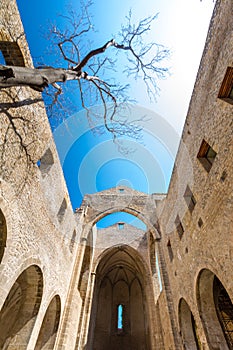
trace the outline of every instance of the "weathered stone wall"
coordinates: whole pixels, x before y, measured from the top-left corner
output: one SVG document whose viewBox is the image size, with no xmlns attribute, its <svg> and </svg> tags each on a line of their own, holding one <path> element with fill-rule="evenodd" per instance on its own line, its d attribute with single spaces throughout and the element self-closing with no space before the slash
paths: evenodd
<svg viewBox="0 0 233 350">
<path fill-rule="evenodd" d="M 159 214 L 162 234 L 162 241 L 169 281 L 169 287 L 174 306 L 174 320 L 179 330 L 179 301 L 183 297 L 192 311 L 197 327 L 197 333 L 202 349 L 218 348 L 225 349 L 223 342 L 220 338 L 216 338 L 212 343 L 208 339 L 208 325 L 205 333 L 202 320 L 205 316 L 200 309 L 199 278 L 201 269 L 207 269 L 217 276 L 233 301 L 232 263 L 233 242 L 232 238 L 233 224 L 233 199 L 232 194 L 233 174 L 232 170 L 233 132 L 233 105 L 219 98 L 218 95 L 227 67 L 233 67 L 233 4 L 231 0 L 217 2 L 206 43 L 188 113 L 167 197 Z M 203 139 L 213 148 L 217 155 L 209 172 L 205 170 L 197 156 Z M 192 212 L 188 208 L 184 195 L 187 184 L 194 195 L 196 203 Z M 178 215 L 184 230 L 182 237 L 179 236 L 176 220 Z M 169 255 L 172 250 L 173 260 Z"/>
<path fill-rule="evenodd" d="M 57 301 L 51 304 L 49 311 L 51 325 L 49 329 L 51 338 L 48 344 L 53 344 L 55 340 L 53 332 L 61 332 L 62 317 L 77 249 L 77 241 L 81 229 L 74 217 L 62 171 L 48 122 L 41 95 L 29 88 L 20 88 L 2 89 L 0 94 L 0 207 L 5 219 L 7 232 L 6 245 L 0 267 L 0 310 L 0 324 L 9 326 L 10 331 L 4 332 L 1 345 L 8 343 L 8 348 L 12 350 L 15 343 L 18 349 L 25 349 L 27 344 L 29 349 L 34 349 L 46 311 L 52 299 Z M 23 62 L 27 66 L 33 66 L 15 1 L 1 1 L 0 12 L 0 48 L 5 56 L 7 53 L 5 47 L 9 46 L 9 53 L 12 57 L 5 57 L 6 62 L 12 59 L 13 64 L 19 64 Z M 29 310 L 27 306 L 28 300 L 33 303 L 33 295 L 37 289 L 35 305 Z M 76 230 L 76 242 L 70 242 L 75 229 Z M 17 290 L 17 303 L 13 298 Z M 36 270 L 41 277 L 39 282 Z M 36 269 L 33 275 L 30 269 Z M 28 326 L 34 323 L 34 327 Z"/>
<path fill-rule="evenodd" d="M 88 328 L 93 326 L 92 307 L 96 301 L 95 287 L 98 282 L 100 268 L 107 273 L 103 266 L 116 267 L 110 257 L 113 252 L 124 264 L 125 270 L 134 267 L 147 303 L 145 309 L 152 348 L 167 349 L 197 348 L 197 342 L 200 349 L 228 349 L 216 315 L 212 291 L 220 281 L 233 301 L 232 266 L 233 243 L 232 236 L 233 199 L 232 195 L 233 105 L 217 97 L 228 66 L 233 68 L 233 4 L 231 0 L 219 0 L 216 5 L 190 105 L 167 197 L 163 195 L 150 196 L 125 188 L 111 189 L 98 194 L 86 196 L 80 209 L 73 215 L 69 197 L 42 100 L 40 94 L 28 88 L 13 88 L 0 90 L 0 246 L 0 328 L 4 330 L 0 335 L 0 348 L 19 349 L 49 348 L 60 349 L 81 349 L 88 344 Z M 0 49 L 5 56 L 5 60 L 13 64 L 33 66 L 15 1 L 2 0 L 0 10 Z M 135 215 L 147 224 L 147 233 L 125 224 L 124 230 L 120 230 L 118 225 L 99 231 L 93 225 L 104 216 L 116 211 L 124 211 Z M 217 154 L 210 169 L 206 171 L 201 160 L 196 157 L 204 139 Z M 192 207 L 187 205 L 187 197 L 191 192 L 194 197 Z"/>
<path fill-rule="evenodd" d="M 148 230 L 151 230 L 156 238 L 160 238 L 160 234 L 158 230 L 158 219 L 155 210 L 157 203 L 161 201 L 164 197 L 164 195 L 156 194 L 150 195 L 128 188 L 124 186 L 120 186 L 115 188 L 109 189 L 95 194 L 89 195 L 85 195 L 83 202 L 80 209 L 86 208 L 86 221 L 94 224 L 102 218 L 107 215 L 119 211 L 126 212 L 133 215 L 143 221 L 148 228 Z"/>
</svg>

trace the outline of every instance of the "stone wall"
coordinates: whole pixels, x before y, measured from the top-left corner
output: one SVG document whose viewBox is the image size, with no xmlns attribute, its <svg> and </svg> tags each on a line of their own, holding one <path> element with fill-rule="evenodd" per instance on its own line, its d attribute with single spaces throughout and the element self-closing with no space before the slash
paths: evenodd
<svg viewBox="0 0 233 350">
<path fill-rule="evenodd" d="M 71 244 L 72 235 L 75 229 L 77 240 L 81 229 L 74 217 L 62 171 L 50 129 L 41 95 L 29 88 L 20 88 L 2 89 L 0 94 L 0 207 L 2 214 L 2 222 L 5 226 L 6 238 L 0 268 L 0 318 L 1 330 L 4 324 L 9 330 L 1 332 L 0 348 L 8 345 L 8 349 L 27 349 L 34 349 L 40 332 L 40 340 L 36 347 L 43 343 L 42 338 L 47 339 L 47 346 L 51 347 L 55 340 L 54 334 L 61 331 L 62 317 L 77 249 L 76 241 Z M 21 65 L 32 66 L 31 60 L 22 25 L 15 1 L 1 1 L 0 14 L 0 48 L 5 58 L 6 63 Z M 46 330 L 42 325 L 44 316 L 47 323 L 52 325 Z"/>
<path fill-rule="evenodd" d="M 147 195 L 125 188 L 110 189 L 97 194 L 85 196 L 82 206 L 74 215 L 41 95 L 29 88 L 1 89 L 0 94 L 0 228 L 0 349 L 81 349 L 91 347 L 95 326 L 98 295 L 103 278 L 111 279 L 119 272 L 115 262 L 120 263 L 129 285 L 136 278 L 135 294 L 130 294 L 134 303 L 139 305 L 140 313 L 135 307 L 130 311 L 145 329 L 141 332 L 137 344 L 145 343 L 145 349 L 229 349 L 229 342 L 224 335 L 218 319 L 216 304 L 222 296 L 229 308 L 233 299 L 232 268 L 233 241 L 232 236 L 232 190 L 233 110 L 232 99 L 224 95 L 233 81 L 233 4 L 231 0 L 219 0 L 216 4 L 191 101 L 167 196 L 163 195 Z M 7 64 L 33 66 L 15 1 L 2 0 L 0 11 L 0 48 Z M 118 224 L 103 230 L 97 230 L 95 223 L 107 214 L 123 210 L 141 219 L 147 226 L 147 230 L 143 231 L 125 224 L 121 231 Z M 121 292 L 119 287 L 115 297 L 119 304 Z M 128 347 L 132 339 L 128 338 L 124 346 Z M 133 321 L 133 329 L 137 330 L 137 324 Z"/>
<path fill-rule="evenodd" d="M 204 275 L 210 279 L 215 275 L 221 281 L 232 301 L 233 297 L 232 270 L 232 262 L 233 242 L 232 237 L 233 225 L 233 199 L 232 194 L 233 174 L 232 170 L 233 132 L 233 105 L 225 100 L 218 98 L 220 88 L 228 67 L 233 67 L 233 4 L 231 0 L 217 2 L 213 16 L 190 105 L 167 197 L 159 215 L 162 235 L 162 241 L 169 281 L 169 286 L 174 306 L 174 321 L 180 331 L 181 325 L 178 319 L 182 316 L 179 311 L 179 304 L 182 298 L 186 301 L 194 317 L 201 349 L 227 349 L 221 334 L 214 331 L 212 325 L 205 323 L 201 299 L 200 284 Z M 200 156 L 200 149 L 203 139 L 217 153 L 211 168 L 207 170 Z M 216 333 L 214 339 L 210 339 L 209 333 Z M 192 203 L 187 203 L 193 193 Z M 182 343 L 188 345 L 184 338 Z M 210 296 L 213 291 L 209 290 Z"/>
</svg>

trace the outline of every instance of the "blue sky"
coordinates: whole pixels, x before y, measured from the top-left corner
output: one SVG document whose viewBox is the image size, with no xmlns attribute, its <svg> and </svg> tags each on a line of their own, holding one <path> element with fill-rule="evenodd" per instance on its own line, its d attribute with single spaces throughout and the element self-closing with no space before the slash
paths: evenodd
<svg viewBox="0 0 233 350">
<path fill-rule="evenodd" d="M 121 24 L 131 7 L 135 20 L 157 13 L 160 13 L 147 40 L 163 44 L 171 50 L 170 59 L 164 64 L 170 68 L 170 76 L 159 83 L 160 91 L 157 101 L 151 103 L 140 81 L 130 80 L 132 95 L 137 101 L 136 107 L 132 107 L 133 116 L 138 113 L 146 113 L 150 116 L 148 123 L 144 125 L 143 139 L 139 142 L 132 139 L 126 140 L 133 152 L 126 156 L 119 153 L 108 135 L 100 135 L 94 136 L 87 125 L 84 114 L 80 108 L 80 101 L 76 101 L 79 111 L 75 114 L 67 115 L 67 122 L 56 129 L 54 135 L 66 179 L 72 203 L 74 208 L 80 205 L 83 195 L 119 185 L 125 185 L 147 193 L 166 192 L 168 187 L 171 173 L 180 136 L 187 111 L 206 36 L 209 22 L 214 5 L 212 0 L 147 0 L 143 1 L 131 0 L 113 0 L 109 3 L 105 0 L 98 0 L 92 5 L 93 22 L 97 33 L 91 37 L 93 48 L 103 44 L 119 31 Z M 49 47 L 50 55 L 44 54 L 49 44 L 44 37 L 51 22 L 62 26 L 64 20 L 58 14 L 67 14 L 67 8 L 70 4 L 75 10 L 79 11 L 80 1 L 68 0 L 53 1 L 37 0 L 31 1 L 17 0 L 30 49 L 35 63 L 40 61 L 44 56 L 44 62 L 51 65 L 54 61 L 53 48 Z"/>
</svg>

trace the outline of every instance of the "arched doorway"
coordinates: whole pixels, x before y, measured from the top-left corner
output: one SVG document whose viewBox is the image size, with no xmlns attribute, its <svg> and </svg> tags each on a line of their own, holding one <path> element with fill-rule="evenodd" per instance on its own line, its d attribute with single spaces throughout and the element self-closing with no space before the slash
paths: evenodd
<svg viewBox="0 0 233 350">
<path fill-rule="evenodd" d="M 211 348 L 218 348 L 222 350 L 226 350 L 233 349 L 233 307 L 232 302 L 225 288 L 221 282 L 214 273 L 209 270 L 205 269 L 200 272 L 198 280 L 198 288 L 197 292 L 198 304 L 200 314 L 208 343 Z"/>
<path fill-rule="evenodd" d="M 6 349 L 11 350 L 15 349 L 16 344 L 20 344 L 20 349 L 26 349 L 28 344 L 29 340 L 39 309 L 41 301 L 43 289 L 43 281 L 42 272 L 38 266 L 32 265 L 22 272 L 10 290 L 2 308 L 0 312 L 0 349 Z"/>
<path fill-rule="evenodd" d="M 197 329 L 194 317 L 186 301 L 182 298 L 180 301 L 179 306 L 179 320 L 182 339 L 183 341 L 184 349 L 194 350 L 198 350 L 201 349 L 199 340 L 198 338 Z"/>
<path fill-rule="evenodd" d="M 120 246 L 109 249 L 99 263 L 96 273 L 96 282 L 92 307 L 91 320 L 89 331 L 87 349 L 98 350 L 112 350 L 125 349 L 144 350 L 151 349 L 150 342 L 148 311 L 147 299 L 145 290 L 146 274 L 140 258 L 137 252 L 127 246 Z"/>
<path fill-rule="evenodd" d="M 49 305 L 45 314 L 43 321 L 37 341 L 35 348 L 35 350 L 41 350 L 39 349 L 48 350 L 53 349 L 54 347 L 55 342 L 60 319 L 61 305 L 60 297 L 57 294 L 52 300 Z"/>
</svg>

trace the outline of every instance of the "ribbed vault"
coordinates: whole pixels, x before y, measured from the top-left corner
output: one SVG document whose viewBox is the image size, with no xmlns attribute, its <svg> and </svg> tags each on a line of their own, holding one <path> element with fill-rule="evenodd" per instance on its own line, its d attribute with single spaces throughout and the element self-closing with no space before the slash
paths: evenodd
<svg viewBox="0 0 233 350">
<path fill-rule="evenodd" d="M 121 246 L 109 249 L 108 253 L 104 255 L 100 261 L 96 271 L 96 283 L 93 301 L 91 319 L 91 325 L 89 330 L 88 349 L 102 350 L 106 349 L 116 350 L 133 349 L 137 350 L 150 349 L 149 331 L 147 326 L 148 322 L 147 317 L 148 314 L 145 288 L 146 276 L 143 264 L 137 253 L 132 248 Z M 119 329 L 118 322 L 118 308 L 120 304 L 123 309 L 122 318 L 123 326 Z"/>
</svg>

